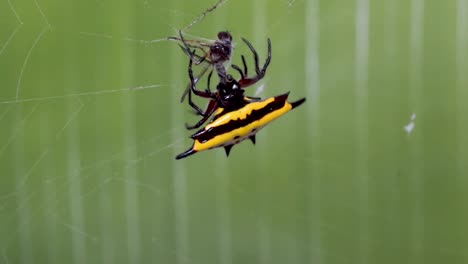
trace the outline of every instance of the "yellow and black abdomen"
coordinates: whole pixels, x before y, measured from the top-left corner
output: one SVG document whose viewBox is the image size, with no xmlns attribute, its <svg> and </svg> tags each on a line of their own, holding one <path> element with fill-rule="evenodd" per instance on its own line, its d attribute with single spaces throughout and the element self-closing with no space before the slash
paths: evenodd
<svg viewBox="0 0 468 264">
<path fill-rule="evenodd" d="M 206 126 L 191 136 L 194 141 L 192 148 L 180 154 L 175 159 L 180 159 L 188 156 L 200 151 L 220 147 L 224 147 L 228 156 L 232 146 L 248 138 L 255 144 L 255 134 L 262 128 L 272 121 L 298 106 L 304 102 L 305 98 L 299 100 L 291 103 L 287 102 L 287 98 L 290 93 L 286 93 L 281 95 L 256 102 L 252 102 L 237 110 L 225 113 L 218 116 Z"/>
</svg>

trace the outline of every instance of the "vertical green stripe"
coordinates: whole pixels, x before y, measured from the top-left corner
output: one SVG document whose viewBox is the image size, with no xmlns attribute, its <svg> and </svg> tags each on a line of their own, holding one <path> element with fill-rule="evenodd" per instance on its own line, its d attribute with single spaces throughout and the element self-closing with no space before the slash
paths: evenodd
<svg viewBox="0 0 468 264">
<path fill-rule="evenodd" d="M 14 128 L 18 125 L 22 126 L 18 130 L 14 132 L 16 138 L 12 146 L 14 153 L 14 176 L 16 180 L 16 191 L 18 207 L 17 211 L 18 217 L 18 222 L 16 226 L 19 240 L 19 258 L 21 263 L 31 263 L 34 258 L 33 253 L 31 231 L 30 223 L 31 219 L 30 214 L 30 206 L 28 196 L 29 189 L 27 185 L 24 184 L 23 179 L 27 172 L 25 160 L 25 143 L 24 141 L 25 129 L 22 125 L 23 120 L 23 106 L 16 107 L 15 118 L 15 123 Z"/>
<path fill-rule="evenodd" d="M 368 71 L 369 49 L 369 0 L 357 0 L 356 9 L 356 39 L 355 46 L 356 50 L 355 59 L 355 92 L 356 114 L 355 128 L 356 138 L 356 151 L 355 155 L 356 159 L 355 171 L 356 179 L 358 185 L 359 221 L 359 242 L 358 263 L 369 263 L 370 230 L 369 211 L 369 137 L 368 94 Z"/>
<path fill-rule="evenodd" d="M 422 117 L 416 120 L 417 126 L 411 142 L 411 159 L 413 166 L 410 174 L 411 194 L 411 221 L 411 263 L 424 263 L 422 245 L 423 247 L 424 236 L 423 199 L 424 201 L 423 190 L 423 177 L 422 170 L 424 166 L 422 138 L 422 130 L 417 128 L 423 128 Z M 422 96 L 423 74 L 422 74 L 424 59 L 423 60 L 424 42 L 424 0 L 412 0 L 410 4 L 410 86 L 409 103 L 411 107 L 417 115 L 422 115 Z"/>
<path fill-rule="evenodd" d="M 139 263 L 140 261 L 141 240 L 140 233 L 140 212 L 137 186 L 131 182 L 138 181 L 138 171 L 131 161 L 138 159 L 137 152 L 135 147 L 136 143 L 135 122 L 135 109 L 134 94 L 125 94 L 122 101 L 124 112 L 122 113 L 123 117 L 124 131 L 123 135 L 124 159 L 128 163 L 124 168 L 124 172 L 123 176 L 126 182 L 124 187 L 125 201 L 125 207 L 127 230 L 128 263 Z M 131 65 L 130 60 L 124 60 L 123 65 Z M 127 73 L 125 76 L 131 77 L 131 73 Z M 123 81 L 123 83 L 130 83 L 127 81 Z M 127 70 L 131 69 L 130 66 Z"/>
<path fill-rule="evenodd" d="M 456 66 L 457 72 L 456 89 L 457 119 L 457 145 L 458 149 L 456 154 L 458 167 L 457 174 L 458 198 L 459 210 L 459 217 L 458 221 L 457 232 L 464 233 L 464 229 L 468 218 L 468 207 L 466 202 L 468 198 L 466 191 L 468 185 L 468 181 L 466 175 L 468 175 L 468 106 L 468 74 L 468 0 L 457 0 L 456 39 Z M 467 244 L 465 235 L 461 235 L 459 248 L 466 248 Z M 464 254 L 460 256 L 460 263 L 468 263 L 468 255 Z"/>
<path fill-rule="evenodd" d="M 70 216 L 69 221 L 63 223 L 64 227 L 71 235 L 73 263 L 87 263 L 86 237 L 81 233 L 86 231 L 85 214 L 85 210 L 82 198 L 82 184 L 80 168 L 81 168 L 81 158 L 80 153 L 81 149 L 80 138 L 80 124 L 79 119 L 69 124 L 66 135 L 66 161 L 68 184 L 68 208 Z M 68 94 L 72 94 L 79 90 L 80 86 L 79 68 L 80 62 L 76 44 L 72 39 L 68 39 L 65 43 L 65 50 L 64 65 L 66 65 L 64 80 L 64 89 L 63 93 Z M 76 106 L 68 101 L 66 108 L 66 116 L 73 116 L 76 111 Z M 70 5 L 66 11 L 69 16 L 73 17 L 73 8 L 76 5 Z"/>
<path fill-rule="evenodd" d="M 187 173 L 185 169 L 184 161 L 178 162 L 173 161 L 172 164 L 173 191 L 174 224 L 175 244 L 175 256 L 177 264 L 187 263 L 190 258 L 189 228 L 190 218 L 188 207 L 188 202 L 187 198 L 189 189 L 187 185 Z M 172 102 L 170 108 L 171 127 L 177 127 L 171 137 L 171 142 L 176 142 L 181 139 L 185 139 L 183 124 L 180 120 L 184 120 L 182 112 L 184 108 L 179 104 L 181 93 L 185 88 L 188 78 L 186 74 L 181 74 L 189 63 L 182 63 L 181 59 L 182 55 L 180 49 L 172 47 L 170 52 L 171 68 L 170 80 L 174 87 L 171 91 L 169 100 Z M 178 11 L 182 5 L 181 0 L 177 0 L 172 2 L 171 8 Z M 171 23 L 182 29 L 182 23 L 175 15 Z M 171 159 L 180 152 L 177 148 L 173 148 Z M 187 142 L 187 139 L 182 142 Z"/>
<path fill-rule="evenodd" d="M 135 118 L 137 114 L 136 111 L 135 93 L 122 93 L 122 110 L 123 138 L 124 160 L 127 164 L 124 168 L 123 176 L 125 180 L 124 189 L 127 239 L 128 259 L 128 263 L 139 263 L 142 261 L 141 256 L 141 246 L 140 207 L 139 195 L 137 187 L 133 182 L 138 182 L 139 176 L 137 167 L 133 165 L 133 161 L 138 159 L 138 150 L 136 147 L 136 122 Z M 118 79 L 121 81 L 117 84 L 126 87 L 131 87 L 135 80 L 135 55 L 127 43 L 122 42 L 117 46 L 121 59 L 117 60 L 121 67 L 116 71 L 121 73 Z M 124 36 L 128 36 L 134 32 L 134 25 L 133 6 L 130 2 L 117 5 L 115 21 L 116 29 L 116 33 Z"/>
<path fill-rule="evenodd" d="M 309 193 L 306 197 L 309 197 L 309 231 L 310 229 L 309 239 L 310 243 L 308 247 L 309 259 L 309 263 L 322 263 L 322 238 L 321 225 L 322 221 L 321 208 L 321 189 L 320 150 L 320 114 L 321 116 L 320 107 L 320 0 L 311 0 L 305 2 L 305 23 L 304 27 L 305 31 L 305 71 L 304 73 L 305 79 L 307 103 L 304 105 L 307 109 L 307 118 L 305 123 L 307 124 L 307 141 L 309 146 L 308 153 L 310 153 L 311 159 L 308 163 L 307 172 L 310 184 L 308 185 Z"/>
<path fill-rule="evenodd" d="M 268 197 L 269 181 L 268 176 L 257 172 L 263 170 L 258 168 L 268 167 L 266 157 L 257 151 L 261 148 L 257 147 L 255 152 L 247 152 L 256 157 L 255 160 L 258 167 L 254 172 L 258 175 L 256 180 L 258 191 L 258 203 L 252 203 L 258 206 L 258 219 L 256 223 L 257 227 L 258 251 L 257 255 L 259 264 L 271 263 L 271 257 L 273 253 L 271 250 L 272 245 L 270 229 L 271 223 L 269 217 L 271 212 L 270 212 L 268 204 Z M 253 38 L 249 40 L 255 48 L 256 47 L 261 45 L 265 48 L 265 37 L 270 37 L 266 35 L 268 19 L 267 13 L 268 9 L 268 2 L 264 0 L 252 1 L 252 12 L 253 26 L 250 28 Z M 246 54 L 247 62 L 250 70 L 250 74 L 253 74 L 253 61 L 250 56 L 252 54 Z M 267 138 L 268 130 L 262 130 L 261 134 L 262 138 Z M 266 59 L 265 55 L 259 53 L 260 63 Z M 275 58 L 274 43 L 273 41 L 272 61 L 275 63 Z M 266 81 L 262 79 L 256 86 L 260 85 Z M 256 48 L 258 52 L 265 49 Z M 271 66 L 267 71 L 271 72 Z M 268 149 L 268 144 L 267 146 L 262 149 Z"/>
<path fill-rule="evenodd" d="M 43 218 L 46 226 L 44 231 L 47 237 L 47 263 L 53 264 L 57 263 L 58 259 L 58 254 L 57 249 L 59 245 L 58 244 L 57 233 L 58 235 L 58 222 L 56 217 L 51 212 L 57 211 L 56 200 L 56 190 L 55 192 L 56 184 L 52 181 L 44 181 L 43 184 L 44 199 L 43 200 L 44 208 L 47 208 L 48 213 L 44 213 Z M 41 127 L 42 142 L 47 142 L 47 136 L 50 131 L 48 128 L 50 124 L 48 118 L 43 118 L 43 122 L 44 126 Z M 50 176 L 54 170 L 52 169 L 54 165 L 50 162 L 46 162 L 43 171 L 43 175 Z"/>
</svg>

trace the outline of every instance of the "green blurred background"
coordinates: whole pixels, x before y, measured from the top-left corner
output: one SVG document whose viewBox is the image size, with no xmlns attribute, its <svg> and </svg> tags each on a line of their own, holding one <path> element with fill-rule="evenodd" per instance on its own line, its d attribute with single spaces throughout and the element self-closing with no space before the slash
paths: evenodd
<svg viewBox="0 0 468 264">
<path fill-rule="evenodd" d="M 308 102 L 259 132 L 255 148 L 248 141 L 236 146 L 227 160 L 222 149 L 210 150 L 176 162 L 173 157 L 191 146 L 184 123 L 197 120 L 179 99 L 187 83 L 187 59 L 175 43 L 161 40 L 187 25 L 213 4 L 213 0 L 64 1 L 44 0 L 25 1 L 2 0 L 0 6 L 0 263 L 426 263 L 468 263 L 468 0 L 449 1 L 433 0 L 301 0 L 228 0 L 188 30 L 187 34 L 213 39 L 220 30 L 230 30 L 236 43 L 233 63 L 240 64 L 240 54 L 245 54 L 252 66 L 251 56 L 240 38 L 250 39 L 264 61 L 267 36 L 272 39 L 273 55 L 260 96 L 267 97 L 290 91 L 291 101 L 306 96 Z M 414 113 L 414 130 L 404 131 Z M 256 87 L 247 90 L 250 95 L 255 94 Z"/>
</svg>

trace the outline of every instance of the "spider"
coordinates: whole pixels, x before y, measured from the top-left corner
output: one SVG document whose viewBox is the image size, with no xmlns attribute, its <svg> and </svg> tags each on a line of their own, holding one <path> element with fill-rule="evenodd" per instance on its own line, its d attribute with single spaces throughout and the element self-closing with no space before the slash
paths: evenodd
<svg viewBox="0 0 468 264">
<path fill-rule="evenodd" d="M 254 84 L 264 77 L 271 60 L 271 43 L 270 39 L 267 39 L 268 47 L 268 53 L 267 58 L 261 70 L 260 68 L 258 54 L 253 46 L 246 39 L 242 38 L 242 39 L 252 52 L 254 58 L 256 75 L 250 78 L 248 77 L 248 70 L 244 55 L 241 56 L 243 64 L 243 71 L 238 65 L 231 65 L 240 75 L 241 79 L 237 81 L 229 74 L 224 72 L 221 76 L 218 70 L 218 73 L 220 80 L 215 92 L 211 92 L 210 87 L 211 71 L 208 77 L 207 84 L 207 88 L 205 91 L 197 90 L 196 85 L 197 79 L 194 78 L 192 69 L 193 61 L 193 57 L 190 55 L 188 71 L 190 81 L 189 85 L 190 89 L 188 96 L 189 105 L 202 117 L 196 124 L 191 126 L 186 123 L 186 129 L 194 129 L 198 128 L 206 122 L 216 109 L 223 108 L 230 111 L 238 109 L 253 101 L 260 100 L 260 98 L 244 96 L 244 88 Z M 212 99 L 208 103 L 205 111 L 201 110 L 192 100 L 192 92 L 199 97 Z M 196 51 L 190 51 L 190 48 L 181 35 L 181 39 L 187 54 L 194 54 Z"/>
</svg>

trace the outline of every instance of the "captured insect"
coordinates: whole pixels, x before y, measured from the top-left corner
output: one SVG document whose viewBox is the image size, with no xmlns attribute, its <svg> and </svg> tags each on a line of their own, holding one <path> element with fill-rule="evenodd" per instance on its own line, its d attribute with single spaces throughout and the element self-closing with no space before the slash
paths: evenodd
<svg viewBox="0 0 468 264">
<path fill-rule="evenodd" d="M 250 97 L 244 97 L 244 88 L 254 84 L 264 77 L 271 60 L 271 43 L 270 39 L 267 40 L 268 46 L 268 51 L 267 58 L 262 68 L 259 67 L 259 57 L 254 47 L 245 38 L 243 40 L 249 48 L 253 55 L 256 75 L 252 77 L 248 77 L 248 68 L 244 57 L 242 54 L 243 70 L 239 67 L 235 65 L 231 66 L 240 73 L 241 79 L 237 81 L 234 80 L 232 76 L 226 73 L 224 76 L 220 76 L 220 81 L 216 88 L 216 92 L 211 92 L 210 87 L 211 72 L 208 78 L 206 91 L 197 90 L 196 85 L 197 79 L 193 76 L 193 72 L 192 68 L 193 64 L 193 58 L 189 56 L 189 65 L 188 70 L 190 82 L 190 91 L 188 94 L 188 100 L 189 104 L 196 113 L 203 117 L 193 126 L 186 124 L 186 129 L 196 129 L 202 126 L 219 107 L 225 108 L 229 111 L 236 110 L 248 103 L 256 100 L 260 100 L 260 98 Z M 192 101 L 192 93 L 200 97 L 210 99 L 206 108 L 205 112 Z M 195 52 L 190 51 L 190 48 L 181 36 L 184 47 L 187 54 Z"/>
<path fill-rule="evenodd" d="M 195 85 L 207 71 L 211 68 L 210 72 L 207 79 L 207 89 L 205 90 L 205 94 L 212 94 L 210 88 L 210 82 L 212 75 L 214 69 L 222 83 L 232 77 L 228 75 L 226 69 L 229 67 L 225 64 L 230 61 L 233 50 L 232 37 L 230 33 L 226 31 L 222 31 L 218 33 L 218 40 L 211 42 L 205 42 L 197 40 L 186 40 L 180 30 L 179 33 L 180 38 L 172 37 L 170 39 L 181 41 L 182 45 L 178 44 L 196 66 L 202 63 L 206 63 L 204 67 L 197 76 L 193 78 Z M 255 49 L 248 40 L 242 38 L 243 42 L 248 46 L 253 55 L 255 63 L 255 69 L 256 75 L 250 78 L 248 76 L 248 69 L 244 55 L 241 56 L 244 69 L 242 70 L 238 65 L 230 65 L 239 72 L 241 76 L 241 80 L 238 81 L 240 87 L 244 88 L 252 85 L 263 78 L 271 60 L 271 43 L 268 38 L 268 56 L 264 65 L 260 70 L 258 54 Z M 185 96 L 189 95 L 189 103 L 196 112 L 198 114 L 205 116 L 200 112 L 200 108 L 194 104 L 191 98 L 192 89 L 192 81 L 190 81 L 181 98 L 181 103 L 185 98 Z M 195 54 L 199 49 L 202 53 L 202 55 Z M 209 98 L 199 93 L 198 92 L 197 96 Z"/>
<path fill-rule="evenodd" d="M 227 110 L 223 108 L 219 108 L 212 121 L 206 126 L 191 136 L 194 141 L 192 147 L 186 151 L 176 156 L 176 159 L 181 159 L 204 150 L 220 147 L 224 147 L 226 155 L 228 157 L 232 146 L 248 138 L 255 144 L 255 136 L 258 131 L 269 123 L 305 102 L 305 97 L 294 102 L 287 102 L 289 92 L 284 94 L 259 101 L 249 102 L 239 109 L 232 111 Z"/>
<path fill-rule="evenodd" d="M 199 40 L 185 40 L 180 30 L 179 32 L 179 37 L 170 37 L 167 39 L 180 41 L 183 45 L 178 44 L 186 54 L 194 63 L 196 65 L 204 64 L 202 69 L 194 79 L 196 84 L 200 80 L 205 73 L 210 69 L 208 80 L 210 80 L 214 69 L 222 80 L 226 75 L 226 68 L 225 64 L 230 61 L 233 50 L 232 41 L 232 37 L 230 33 L 226 31 L 222 31 L 218 32 L 217 37 L 218 39 L 214 41 L 206 40 L 205 41 Z M 186 88 L 181 98 L 181 102 L 183 102 L 185 98 L 190 91 L 191 83 L 189 83 Z M 197 54 L 197 50 L 201 52 L 201 55 Z"/>
</svg>

